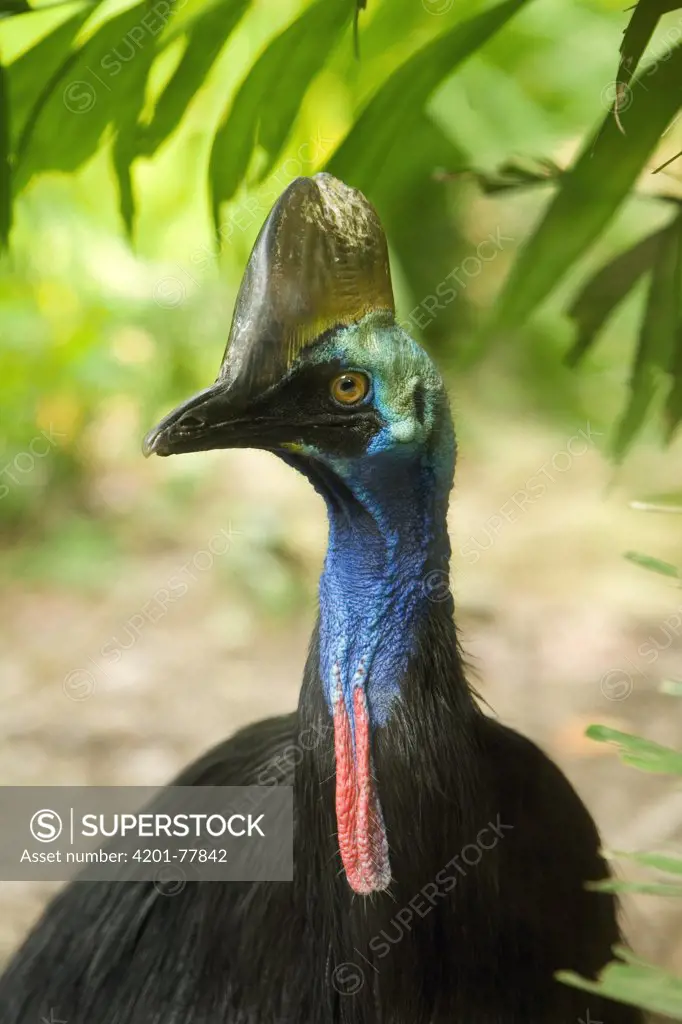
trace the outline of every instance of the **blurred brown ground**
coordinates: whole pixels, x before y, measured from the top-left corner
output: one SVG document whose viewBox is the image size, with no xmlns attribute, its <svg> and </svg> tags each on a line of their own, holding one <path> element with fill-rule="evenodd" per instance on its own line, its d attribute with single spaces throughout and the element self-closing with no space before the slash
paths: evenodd
<svg viewBox="0 0 682 1024">
<path fill-rule="evenodd" d="M 270 456 L 247 451 L 193 456 L 195 503 L 170 537 L 168 523 L 158 527 L 159 543 L 128 554 L 107 591 L 93 596 L 69 589 L 16 583 L 0 597 L 2 653 L 0 776 L 3 784 L 161 784 L 216 742 L 253 720 L 294 708 L 314 612 L 315 585 L 324 549 L 326 526 L 322 504 L 305 482 Z M 450 517 L 458 620 L 475 686 L 500 718 L 538 742 L 562 767 L 592 810 L 608 849 L 679 849 L 682 838 L 682 792 L 671 781 L 623 767 L 610 749 L 583 738 L 586 725 L 597 720 L 674 745 L 681 742 L 682 703 L 657 691 L 662 679 L 681 675 L 682 627 L 673 628 L 682 597 L 672 581 L 647 573 L 621 558 L 631 547 L 674 561 L 680 543 L 668 518 L 628 510 L 634 480 L 653 490 L 669 488 L 670 456 L 644 449 L 619 478 L 594 445 L 582 455 L 554 458 L 586 423 L 562 433 L 537 425 L 479 424 L 471 415 L 463 438 Z M 682 973 L 682 905 L 671 900 L 639 896 L 627 903 L 624 922 L 630 941 L 642 956 Z M 98 486 L 124 517 L 146 517 L 146 535 L 155 533 L 153 494 L 170 475 L 185 472 L 183 460 L 135 460 L 128 474 L 102 475 Z M 54 886 L 2 882 L 0 886 L 0 956 L 6 957 L 36 918 Z M 130 640 L 130 621 L 189 563 L 188 592 Z M 509 500 L 545 467 L 545 492 L 514 514 Z M 222 529 L 232 531 L 226 554 L 194 559 Z M 653 663 L 637 649 L 654 641 L 665 648 Z M 114 663 L 101 652 L 117 649 L 122 656 Z"/>
</svg>

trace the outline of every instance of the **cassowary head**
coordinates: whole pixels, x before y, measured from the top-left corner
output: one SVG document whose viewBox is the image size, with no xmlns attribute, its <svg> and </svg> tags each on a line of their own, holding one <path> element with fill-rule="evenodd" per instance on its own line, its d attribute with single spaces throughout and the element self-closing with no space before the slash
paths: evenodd
<svg viewBox="0 0 682 1024">
<path fill-rule="evenodd" d="M 385 236 L 375 211 L 363 195 L 324 172 L 312 178 L 297 178 L 278 199 L 258 236 L 237 298 L 230 335 L 217 382 L 170 413 L 145 437 L 145 454 L 166 455 L 220 448 L 247 447 L 299 454 L 314 478 L 316 463 L 334 467 L 341 477 L 352 472 L 352 461 L 391 449 L 400 454 L 427 446 L 445 398 L 440 376 L 428 356 L 396 323 Z"/>
<path fill-rule="evenodd" d="M 377 214 L 362 194 L 325 173 L 295 180 L 276 202 L 255 243 L 236 303 L 228 345 L 216 383 L 172 411 L 145 437 L 144 453 L 166 455 L 218 448 L 251 447 L 273 451 L 307 476 L 327 502 L 330 520 L 330 543 L 321 588 L 321 677 L 335 726 L 339 844 L 349 883 L 360 894 L 385 888 L 390 880 L 386 834 L 373 776 L 371 748 L 372 730 L 385 724 L 399 695 L 399 684 L 409 662 L 410 643 L 424 572 L 447 563 L 447 541 L 437 541 L 454 467 L 454 441 L 443 381 L 428 355 L 396 324 L 386 241 Z"/>
</svg>

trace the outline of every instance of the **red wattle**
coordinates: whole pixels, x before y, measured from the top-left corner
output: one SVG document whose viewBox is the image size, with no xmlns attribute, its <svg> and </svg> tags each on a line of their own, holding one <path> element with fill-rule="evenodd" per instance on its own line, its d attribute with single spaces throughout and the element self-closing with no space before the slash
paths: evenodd
<svg viewBox="0 0 682 1024">
<path fill-rule="evenodd" d="M 351 725 L 342 693 L 338 694 L 334 707 L 336 770 L 336 810 L 339 846 L 346 875 L 351 888 L 359 894 L 367 894 L 387 888 L 391 878 L 386 831 L 371 768 L 370 725 L 366 697 L 362 687 L 355 687 L 353 695 L 355 729 L 354 744 Z"/>
</svg>

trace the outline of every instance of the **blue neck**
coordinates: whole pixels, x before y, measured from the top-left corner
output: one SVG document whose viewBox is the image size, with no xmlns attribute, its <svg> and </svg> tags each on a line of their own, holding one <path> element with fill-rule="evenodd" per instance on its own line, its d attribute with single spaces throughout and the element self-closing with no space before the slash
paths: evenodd
<svg viewBox="0 0 682 1024">
<path fill-rule="evenodd" d="M 424 618 L 437 612 L 434 601 L 451 609 L 448 582 L 450 547 L 445 520 L 454 462 L 454 441 L 449 434 L 435 452 L 392 449 L 334 466 L 336 485 L 323 488 L 327 502 L 330 526 L 328 550 L 320 585 L 320 670 L 329 709 L 340 686 L 352 721 L 353 687 L 363 684 L 367 696 L 371 725 L 384 725 L 400 695 L 402 682 Z"/>
</svg>

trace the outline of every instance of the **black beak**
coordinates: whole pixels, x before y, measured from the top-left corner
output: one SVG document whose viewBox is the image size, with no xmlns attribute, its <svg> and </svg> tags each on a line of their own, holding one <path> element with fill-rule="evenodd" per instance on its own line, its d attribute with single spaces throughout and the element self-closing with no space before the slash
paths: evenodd
<svg viewBox="0 0 682 1024">
<path fill-rule="evenodd" d="M 145 457 L 155 454 L 162 456 L 229 447 L 267 447 L 269 430 L 263 430 L 263 418 L 247 415 L 247 404 L 242 396 L 237 396 L 235 388 L 219 380 L 210 387 L 200 392 L 177 407 L 160 421 L 144 438 L 142 448 Z"/>
</svg>

